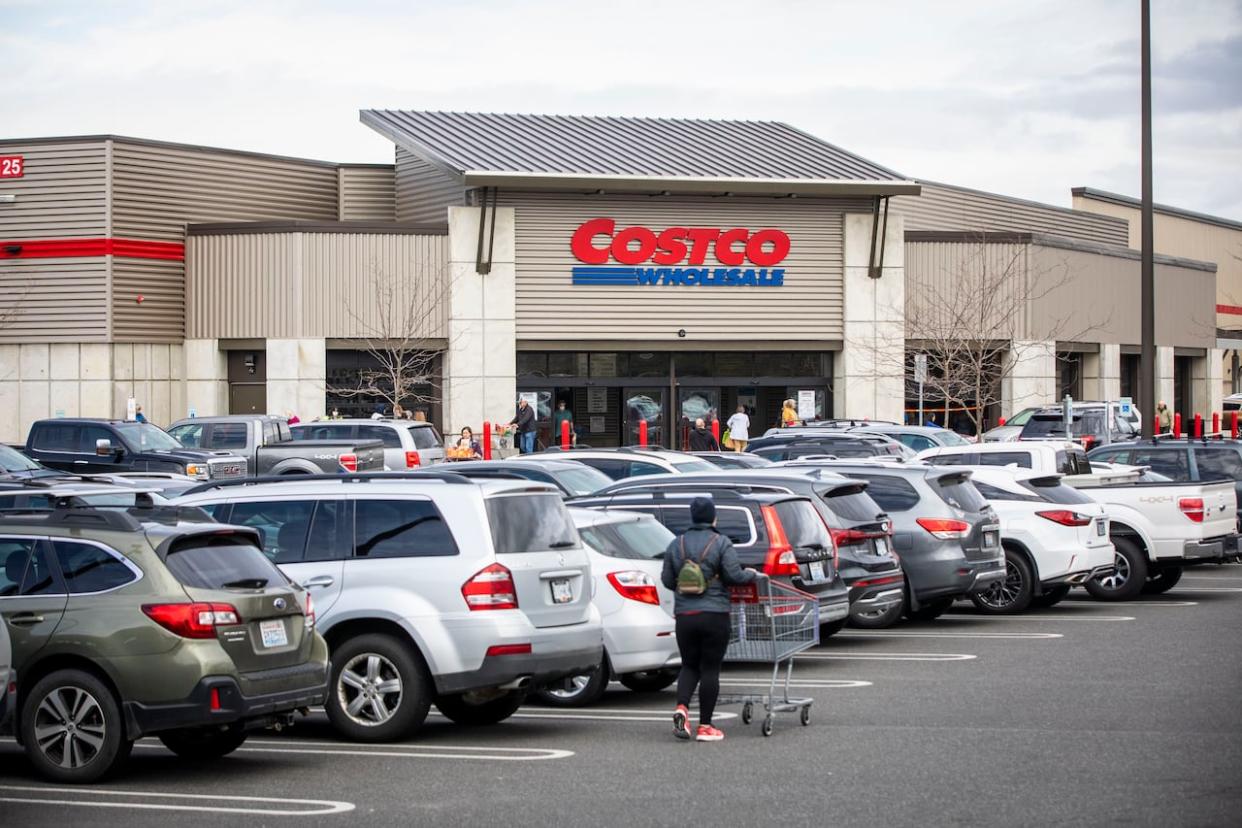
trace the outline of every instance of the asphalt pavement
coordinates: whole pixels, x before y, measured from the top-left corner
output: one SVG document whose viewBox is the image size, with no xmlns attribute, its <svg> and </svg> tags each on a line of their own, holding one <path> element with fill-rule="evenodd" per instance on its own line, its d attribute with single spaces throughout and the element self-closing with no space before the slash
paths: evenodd
<svg viewBox="0 0 1242 828">
<path fill-rule="evenodd" d="M 723 707 L 716 722 L 728 734 L 724 743 L 684 743 L 671 737 L 672 691 L 639 696 L 616 685 L 598 707 L 566 711 L 530 706 L 497 727 L 463 730 L 433 714 L 416 739 L 393 745 L 359 745 L 338 741 L 319 712 L 282 734 L 258 734 L 227 759 L 199 765 L 178 760 L 152 739 L 138 743 L 127 771 L 107 784 L 79 789 L 47 785 L 34 775 L 12 740 L 0 742 L 0 825 L 126 825 L 355 825 L 659 826 L 668 825 L 1238 825 L 1242 808 L 1242 646 L 1242 565 L 1192 569 L 1171 593 L 1121 605 L 1093 602 L 1080 589 L 1056 608 L 1005 618 L 981 617 L 966 603 L 938 621 L 873 633 L 847 630 L 796 661 L 793 693 L 813 698 L 811 723 L 803 728 L 795 716 L 779 718 L 770 739 L 740 721 L 738 706 Z M 770 676 L 761 666 L 729 666 L 724 692 L 762 692 Z"/>
</svg>

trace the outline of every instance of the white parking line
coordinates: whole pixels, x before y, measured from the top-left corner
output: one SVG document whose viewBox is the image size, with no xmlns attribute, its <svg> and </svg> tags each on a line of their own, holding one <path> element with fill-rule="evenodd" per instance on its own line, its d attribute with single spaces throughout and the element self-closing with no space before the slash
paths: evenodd
<svg viewBox="0 0 1242 828">
<path fill-rule="evenodd" d="M 1011 615 L 990 615 L 967 613 L 949 613 L 940 617 L 946 619 L 998 621 L 1103 621 L 1116 622 L 1137 620 L 1134 616 L 1077 614 L 1046 614 L 1042 613 Z"/>
<path fill-rule="evenodd" d="M 536 709 L 524 709 L 512 715 L 511 719 L 552 720 L 615 721 L 632 722 L 663 722 L 668 720 L 672 710 L 629 709 L 631 710 L 587 708 L 567 710 L 559 710 L 550 708 L 542 710 Z M 721 713 L 720 718 L 736 718 L 736 714 Z M 433 710 L 430 716 L 443 715 Z"/>
<path fill-rule="evenodd" d="M 1242 581 L 1242 576 L 1234 576 L 1230 575 L 1226 576 L 1187 575 L 1182 575 L 1181 581 L 1192 580 L 1217 581 Z"/>
<path fill-rule="evenodd" d="M 1058 633 L 996 633 L 974 632 L 933 632 L 875 631 L 840 632 L 834 638 L 843 639 L 892 638 L 965 638 L 1018 640 L 1059 639 L 1065 637 Z"/>
<path fill-rule="evenodd" d="M 558 749 L 513 748 L 486 746 L 431 745 L 423 744 L 370 746 L 332 742 L 316 742 L 293 739 L 281 740 L 249 739 L 237 752 L 320 755 L 369 756 L 391 758 L 456 759 L 499 761 L 537 761 L 568 758 L 575 755 L 573 751 Z M 160 742 L 138 742 L 134 747 L 149 748 L 162 748 Z"/>
<path fill-rule="evenodd" d="M 797 655 L 794 660 L 853 660 L 876 661 L 920 662 L 949 662 L 974 660 L 978 656 L 971 654 L 948 653 L 821 653 L 817 652 Z"/>
<path fill-rule="evenodd" d="M 1162 600 L 1150 600 L 1146 601 L 1127 601 L 1120 605 L 1125 608 L 1133 607 L 1137 606 L 1142 607 L 1178 607 L 1197 606 L 1199 602 L 1194 601 Z M 1099 603 L 1086 598 L 1082 599 L 1071 599 L 1070 603 L 1075 603 L 1081 605 L 1092 605 L 1099 606 Z"/>
<path fill-rule="evenodd" d="M 1201 587 L 1197 586 L 1181 587 L 1180 585 L 1166 594 L 1175 595 L 1180 595 L 1186 593 L 1212 592 L 1235 593 L 1242 593 L 1242 587 Z"/>
<path fill-rule="evenodd" d="M 88 807 L 117 808 L 243 814 L 266 816 L 291 816 L 324 815 L 349 812 L 355 809 L 354 803 L 328 800 L 312 800 L 247 796 L 213 795 L 100 789 L 96 788 L 0 785 L 0 802 Z M 61 799 L 6 796 L 9 791 L 20 793 L 42 793 L 83 797 L 111 797 L 140 799 L 180 799 L 197 802 L 207 801 L 262 804 L 272 803 L 288 806 L 310 806 L 291 808 L 194 805 L 190 804 L 134 801 L 109 801 L 105 798 L 95 802 L 91 798 Z"/>
<path fill-rule="evenodd" d="M 792 678 L 789 686 L 801 689 L 853 689 L 873 686 L 872 682 L 861 680 L 804 679 Z M 771 683 L 771 675 L 766 676 L 748 677 L 721 676 L 721 687 L 757 687 L 768 688 Z M 783 676 L 777 679 L 778 688 L 784 684 Z"/>
</svg>

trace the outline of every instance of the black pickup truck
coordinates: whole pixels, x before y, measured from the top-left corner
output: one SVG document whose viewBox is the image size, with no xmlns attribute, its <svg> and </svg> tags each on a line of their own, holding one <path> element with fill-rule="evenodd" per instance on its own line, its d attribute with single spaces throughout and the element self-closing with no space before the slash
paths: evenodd
<svg viewBox="0 0 1242 828">
<path fill-rule="evenodd" d="M 155 471 L 180 473 L 203 481 L 247 476 L 246 459 L 228 452 L 186 448 L 170 435 L 155 425 L 124 420 L 59 418 L 36 421 L 30 429 L 24 451 L 27 456 L 48 468 L 78 474 Z"/>
</svg>

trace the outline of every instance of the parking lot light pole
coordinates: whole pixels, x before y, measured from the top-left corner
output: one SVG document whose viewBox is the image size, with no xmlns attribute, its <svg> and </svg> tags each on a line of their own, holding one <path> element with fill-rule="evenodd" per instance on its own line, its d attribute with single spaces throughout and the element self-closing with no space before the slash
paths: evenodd
<svg viewBox="0 0 1242 828">
<path fill-rule="evenodd" d="M 1156 386 L 1155 377 L 1156 365 L 1153 238 L 1152 143 L 1150 26 L 1150 0 L 1141 0 L 1141 176 L 1142 180 L 1141 231 L 1141 359 L 1139 388 L 1140 404 L 1150 415 L 1142 418 L 1142 437 L 1154 438 L 1156 424 L 1150 413 L 1156 410 Z"/>
</svg>

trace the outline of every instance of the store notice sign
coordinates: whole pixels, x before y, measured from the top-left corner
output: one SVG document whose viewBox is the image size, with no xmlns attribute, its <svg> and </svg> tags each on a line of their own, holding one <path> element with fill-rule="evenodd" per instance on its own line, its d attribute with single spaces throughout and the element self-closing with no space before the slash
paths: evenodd
<svg viewBox="0 0 1242 828">
<path fill-rule="evenodd" d="M 591 433 L 601 433 L 605 431 L 605 416 L 591 416 L 589 419 Z"/>
<path fill-rule="evenodd" d="M 538 400 L 538 392 L 519 392 L 518 397 L 519 401 L 525 400 L 529 406 L 537 410 Z"/>
<path fill-rule="evenodd" d="M 0 156 L 0 178 L 20 178 L 24 176 L 25 169 L 24 162 L 24 157 L 19 155 L 12 156 Z"/>
<path fill-rule="evenodd" d="M 797 394 L 797 404 L 798 418 L 804 421 L 816 419 L 817 415 L 816 408 L 816 392 L 813 390 L 799 390 Z"/>
<path fill-rule="evenodd" d="M 587 414 L 602 414 L 607 412 L 607 388 L 601 387 L 591 387 L 587 389 Z"/>
<path fill-rule="evenodd" d="M 739 287 L 779 287 L 784 285 L 785 269 L 779 266 L 788 256 L 791 246 L 790 236 L 782 230 L 770 227 L 753 230 L 746 228 L 671 227 L 658 229 L 640 225 L 618 228 L 615 219 L 602 217 L 583 222 L 572 234 L 569 247 L 575 258 L 584 264 L 572 268 L 572 284 L 602 287 L 658 286 Z"/>
</svg>

